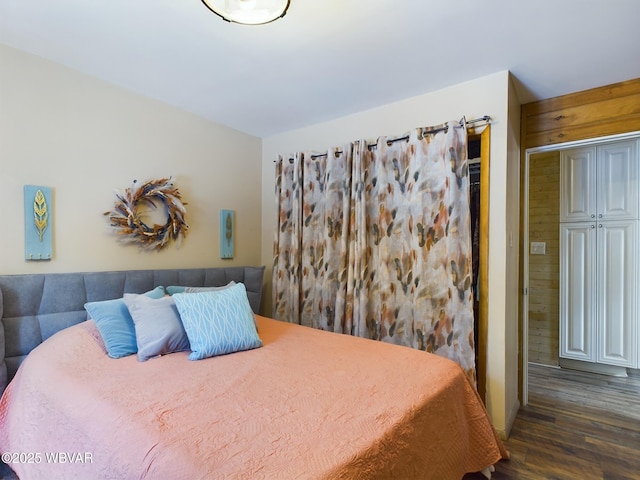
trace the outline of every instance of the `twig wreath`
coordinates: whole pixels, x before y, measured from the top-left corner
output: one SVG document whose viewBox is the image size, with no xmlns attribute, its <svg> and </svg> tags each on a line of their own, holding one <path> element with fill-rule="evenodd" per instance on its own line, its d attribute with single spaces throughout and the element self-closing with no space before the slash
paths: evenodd
<svg viewBox="0 0 640 480">
<path fill-rule="evenodd" d="M 160 250 L 167 246 L 170 240 L 176 241 L 178 248 L 188 229 L 184 219 L 186 211 L 180 192 L 170 177 L 139 183 L 134 179 L 132 187 L 125 189 L 123 194 L 116 194 L 116 201 L 113 210 L 103 214 L 109 217 L 111 225 L 123 239 L 126 243 L 135 243 L 148 250 Z M 167 221 L 164 225 L 155 224 L 149 227 L 142 219 L 140 208 L 144 206 L 156 209 L 160 205 L 164 206 L 167 216 Z"/>
</svg>

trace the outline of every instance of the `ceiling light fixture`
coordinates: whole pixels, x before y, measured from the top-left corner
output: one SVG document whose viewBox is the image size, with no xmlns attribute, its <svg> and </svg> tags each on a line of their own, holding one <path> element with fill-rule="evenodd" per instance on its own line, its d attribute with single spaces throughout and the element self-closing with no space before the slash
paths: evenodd
<svg viewBox="0 0 640 480">
<path fill-rule="evenodd" d="M 284 16 L 289 6 L 290 0 L 202 0 L 206 7 L 226 21 L 242 24 L 253 25 L 259 25 L 269 23 Z"/>
</svg>

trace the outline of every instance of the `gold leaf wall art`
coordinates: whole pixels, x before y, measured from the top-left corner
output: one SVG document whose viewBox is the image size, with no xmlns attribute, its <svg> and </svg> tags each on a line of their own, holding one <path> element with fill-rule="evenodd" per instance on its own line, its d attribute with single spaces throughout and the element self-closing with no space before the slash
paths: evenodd
<svg viewBox="0 0 640 480">
<path fill-rule="evenodd" d="M 34 221 L 36 229 L 39 235 L 40 242 L 44 241 L 43 240 L 44 233 L 48 225 L 48 215 L 47 204 L 46 199 L 41 189 L 36 192 L 33 205 L 34 215 Z"/>
</svg>

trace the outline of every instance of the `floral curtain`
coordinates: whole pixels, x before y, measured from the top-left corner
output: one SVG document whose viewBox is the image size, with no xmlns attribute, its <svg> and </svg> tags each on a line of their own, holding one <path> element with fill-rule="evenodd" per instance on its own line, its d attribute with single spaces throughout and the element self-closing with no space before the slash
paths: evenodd
<svg viewBox="0 0 640 480">
<path fill-rule="evenodd" d="M 301 153 L 287 157 L 280 157 L 276 165 L 277 226 L 274 254 L 273 290 L 274 294 L 273 317 L 312 327 L 341 332 L 345 307 L 346 273 L 348 254 L 352 149 L 349 145 L 320 155 Z"/>
<path fill-rule="evenodd" d="M 362 140 L 315 156 L 308 152 L 279 158 L 276 167 L 277 228 L 274 246 L 273 297 L 274 318 L 332 331 L 395 343 L 435 353 L 453 359 L 475 380 L 469 191 L 466 129 L 458 127 L 434 128 L 434 134 L 424 129 L 413 130 L 401 139 L 380 138 L 372 149 Z"/>
</svg>

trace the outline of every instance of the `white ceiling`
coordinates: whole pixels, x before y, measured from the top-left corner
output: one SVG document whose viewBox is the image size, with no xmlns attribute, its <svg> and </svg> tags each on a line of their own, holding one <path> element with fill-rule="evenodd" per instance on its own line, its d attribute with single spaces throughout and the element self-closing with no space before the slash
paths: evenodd
<svg viewBox="0 0 640 480">
<path fill-rule="evenodd" d="M 354 0 L 293 0 L 285 18 L 264 26 L 245 26 L 226 23 L 206 9 L 200 0 L 0 0 L 0 43 L 23 50 L 245 132 L 262 137 L 325 121 L 505 70 L 513 72 L 520 101 L 524 103 L 640 77 L 640 0 Z"/>
</svg>

